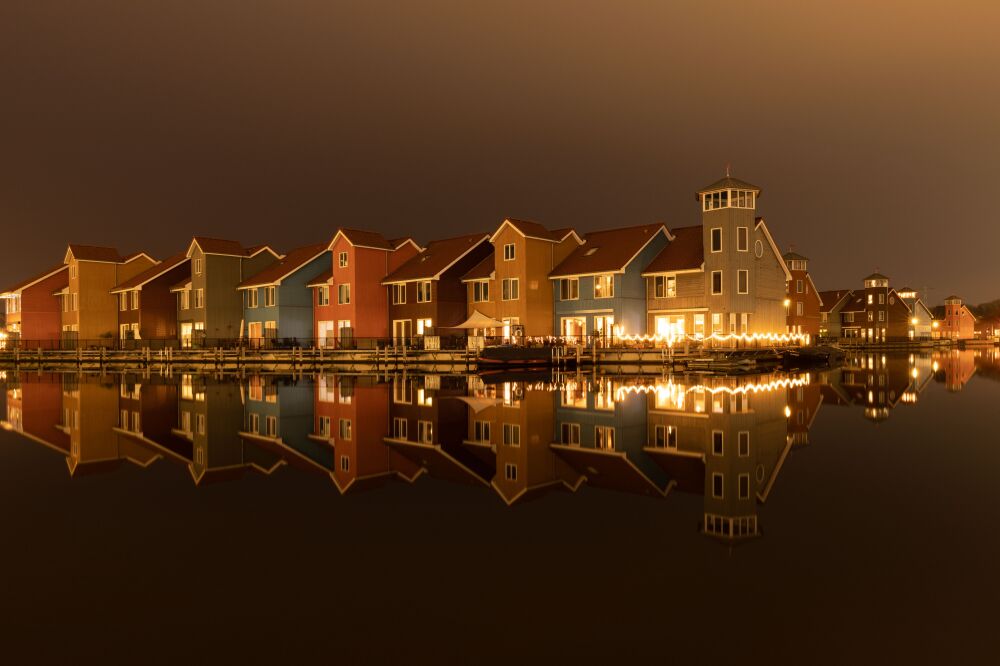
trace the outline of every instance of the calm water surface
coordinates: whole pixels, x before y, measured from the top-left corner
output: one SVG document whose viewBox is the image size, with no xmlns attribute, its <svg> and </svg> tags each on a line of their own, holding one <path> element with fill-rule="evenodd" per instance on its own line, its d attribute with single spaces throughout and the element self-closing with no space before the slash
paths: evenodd
<svg viewBox="0 0 1000 666">
<path fill-rule="evenodd" d="M 245 376 L 5 372 L 0 393 L 0 515 L 3 527 L 2 648 L 8 663 L 429 662 L 437 663 L 642 662 L 682 659 L 690 663 L 997 663 L 1000 542 L 995 525 L 1000 502 L 1000 358 L 991 350 L 918 355 L 864 355 L 833 371 L 729 377 L 469 376 Z"/>
</svg>

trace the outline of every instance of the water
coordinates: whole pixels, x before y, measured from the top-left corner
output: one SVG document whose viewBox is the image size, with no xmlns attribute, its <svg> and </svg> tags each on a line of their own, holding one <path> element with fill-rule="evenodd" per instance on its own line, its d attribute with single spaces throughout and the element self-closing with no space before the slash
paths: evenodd
<svg viewBox="0 0 1000 666">
<path fill-rule="evenodd" d="M 209 661 L 486 662 L 644 661 L 680 658 L 697 663 L 994 662 L 996 631 L 1000 444 L 996 435 L 1000 361 L 992 349 L 922 356 L 866 354 L 835 371 L 722 378 L 528 377 L 507 381 L 462 377 L 246 377 L 5 373 L 0 440 L 4 652 L 18 663 L 200 663 Z"/>
</svg>

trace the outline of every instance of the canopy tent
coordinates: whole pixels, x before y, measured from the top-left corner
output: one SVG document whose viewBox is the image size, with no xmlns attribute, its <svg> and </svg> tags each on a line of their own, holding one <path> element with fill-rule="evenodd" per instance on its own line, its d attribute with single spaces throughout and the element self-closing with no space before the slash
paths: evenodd
<svg viewBox="0 0 1000 666">
<path fill-rule="evenodd" d="M 465 322 L 454 328 L 465 329 L 481 329 L 502 327 L 504 325 L 502 321 L 497 320 L 487 316 L 476 310 Z"/>
</svg>

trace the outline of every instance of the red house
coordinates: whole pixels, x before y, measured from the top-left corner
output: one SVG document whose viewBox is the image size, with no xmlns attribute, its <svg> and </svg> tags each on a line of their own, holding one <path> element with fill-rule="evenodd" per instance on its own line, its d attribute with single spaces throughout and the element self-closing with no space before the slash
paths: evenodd
<svg viewBox="0 0 1000 666">
<path fill-rule="evenodd" d="M 411 238 L 388 240 L 376 232 L 342 228 L 338 230 L 328 247 L 332 255 L 330 271 L 325 272 L 313 279 L 308 286 L 314 290 L 314 332 L 319 346 L 333 346 L 337 340 L 371 339 L 388 337 L 388 294 L 382 280 L 422 250 Z"/>
<path fill-rule="evenodd" d="M 64 264 L 60 264 L 38 275 L 14 285 L 0 295 L 7 302 L 7 313 L 4 331 L 8 348 L 18 344 L 26 348 L 48 347 L 57 347 L 61 336 L 61 302 L 57 293 L 67 288 L 69 280 L 69 267 Z"/>
<path fill-rule="evenodd" d="M 964 303 L 962 298 L 952 295 L 945 300 L 945 315 L 938 328 L 939 337 L 956 340 L 966 340 L 975 337 L 976 318 L 972 312 Z"/>
</svg>

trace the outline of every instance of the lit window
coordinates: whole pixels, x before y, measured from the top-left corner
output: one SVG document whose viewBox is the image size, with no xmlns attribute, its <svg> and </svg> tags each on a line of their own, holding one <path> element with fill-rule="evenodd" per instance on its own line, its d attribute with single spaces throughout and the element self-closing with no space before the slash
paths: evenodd
<svg viewBox="0 0 1000 666">
<path fill-rule="evenodd" d="M 595 445 L 597 449 L 604 450 L 615 450 L 615 429 L 611 426 L 595 426 Z"/>
<path fill-rule="evenodd" d="M 614 297 L 614 276 L 609 274 L 604 275 L 599 275 L 594 277 L 594 298 L 610 298 Z"/>
<path fill-rule="evenodd" d="M 666 276 L 656 276 L 654 279 L 654 294 L 655 298 L 672 298 L 676 296 L 676 277 L 672 275 Z"/>
</svg>

